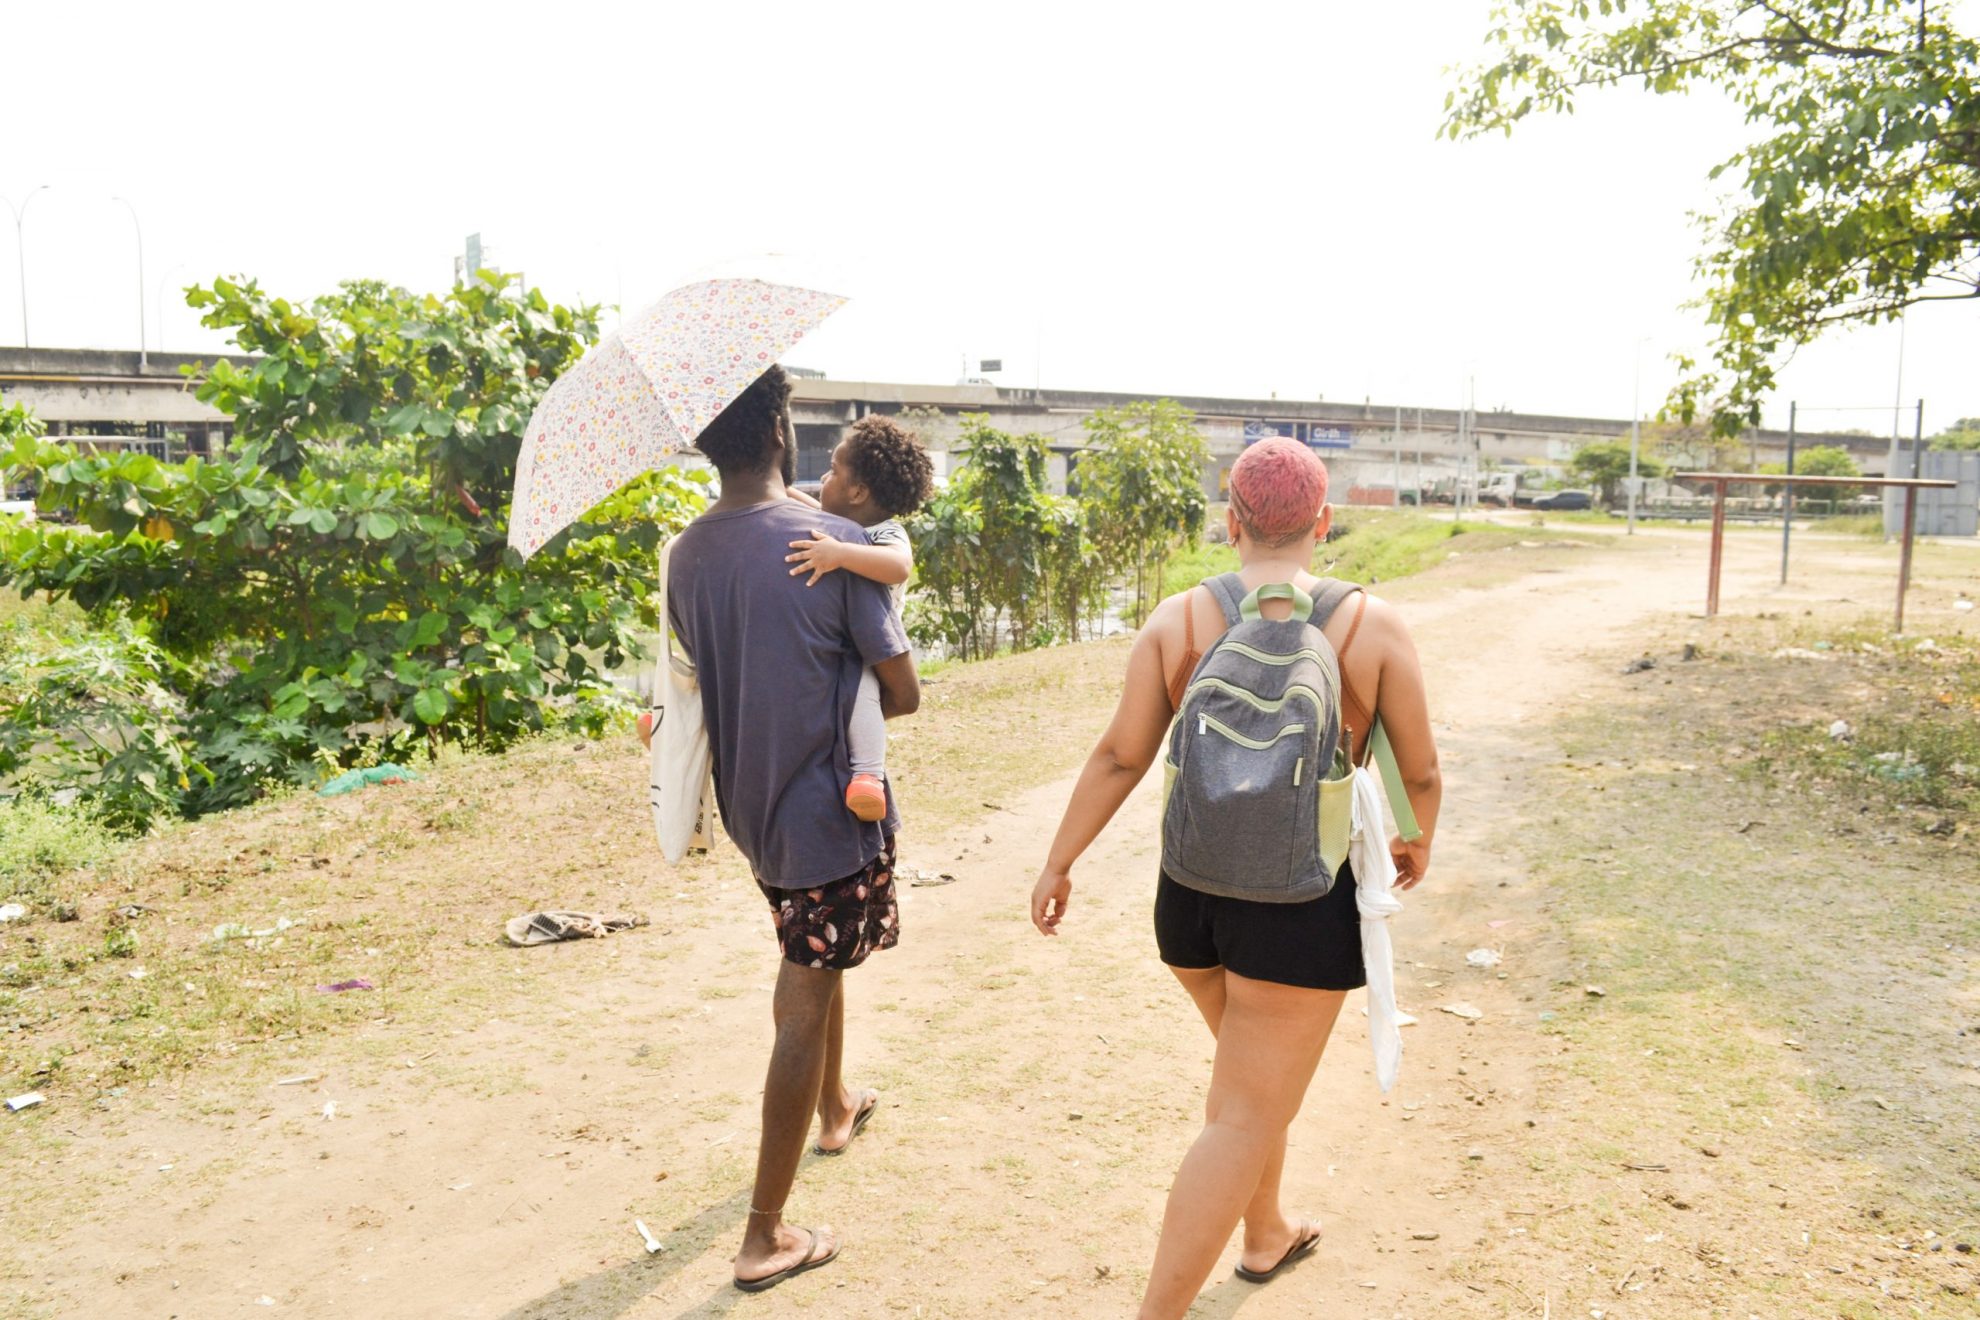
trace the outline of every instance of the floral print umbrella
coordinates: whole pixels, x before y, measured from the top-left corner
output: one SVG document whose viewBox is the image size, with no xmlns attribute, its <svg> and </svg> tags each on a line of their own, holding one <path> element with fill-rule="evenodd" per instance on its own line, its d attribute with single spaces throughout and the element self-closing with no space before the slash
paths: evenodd
<svg viewBox="0 0 1980 1320">
<path fill-rule="evenodd" d="M 677 289 L 622 325 L 554 383 L 530 419 L 518 460 L 508 540 L 525 558 L 615 490 L 692 444 L 704 428 L 774 362 L 847 300 L 840 296 L 746 278 L 699 282 Z"/>
</svg>

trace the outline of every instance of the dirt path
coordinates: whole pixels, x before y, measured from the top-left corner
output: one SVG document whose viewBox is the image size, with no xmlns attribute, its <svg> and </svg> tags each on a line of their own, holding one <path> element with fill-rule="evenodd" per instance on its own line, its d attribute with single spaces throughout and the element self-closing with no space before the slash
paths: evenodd
<svg viewBox="0 0 1980 1320">
<path fill-rule="evenodd" d="M 964 837 L 910 840 L 905 863 L 963 877 L 951 886 L 906 889 L 903 945 L 850 980 L 849 1079 L 884 1090 L 884 1108 L 849 1158 L 807 1161 L 791 1209 L 799 1221 L 835 1224 L 848 1242 L 841 1262 L 758 1300 L 727 1286 L 753 1156 L 772 964 L 763 915 L 738 858 L 717 866 L 717 888 L 688 893 L 660 866 L 623 880 L 666 929 L 518 955 L 513 999 L 416 1038 L 384 1019 L 293 1061 L 326 1081 L 232 1095 L 222 1071 L 117 1124 L 79 1123 L 46 1165 L 73 1186 L 77 1211 L 39 1224 L 47 1273 L 25 1279 L 56 1314 L 545 1317 L 1110 1315 L 1133 1311 L 1170 1175 L 1198 1124 L 1212 1042 L 1154 955 L 1147 914 L 1155 862 L 1152 778 L 1082 865 L 1065 938 L 1045 942 L 1030 929 L 1023 906 L 1070 781 L 1048 784 L 1007 802 Z M 1478 1241 L 1518 1177 L 1519 1134 L 1549 1119 L 1534 1103 L 1551 1045 L 1535 1028 L 1534 998 L 1559 969 L 1541 890 L 1497 844 L 1547 804 L 1527 800 L 1522 770 L 1557 755 L 1543 733 L 1552 715 L 1603 699 L 1616 655 L 1644 624 L 1697 609 L 1704 581 L 1699 537 L 1649 533 L 1630 551 L 1536 553 L 1533 572 L 1435 575 L 1382 589 L 1407 609 L 1431 679 L 1449 794 L 1433 875 L 1396 923 L 1401 999 L 1422 1021 L 1406 1031 L 1402 1083 L 1386 1100 L 1375 1089 L 1355 996 L 1294 1132 L 1286 1183 L 1293 1201 L 1326 1218 L 1329 1236 L 1315 1260 L 1269 1290 L 1217 1281 L 1196 1308 L 1200 1316 L 1499 1314 L 1447 1268 L 1453 1254 Z M 1730 609 L 1760 600 L 1771 543 L 1735 535 L 1726 586 Z M 1507 974 L 1466 968 L 1467 949 L 1504 946 Z M 1828 595 L 1813 586 L 1763 598 L 1773 609 Z M 667 1243 L 658 1257 L 638 1251 L 635 1216 Z M 1437 1010 L 1462 999 L 1484 1012 L 1475 1024 Z"/>
</svg>

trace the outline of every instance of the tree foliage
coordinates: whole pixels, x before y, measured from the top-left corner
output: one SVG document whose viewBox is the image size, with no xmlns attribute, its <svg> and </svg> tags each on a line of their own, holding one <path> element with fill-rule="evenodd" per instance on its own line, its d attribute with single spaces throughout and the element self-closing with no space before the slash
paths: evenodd
<svg viewBox="0 0 1980 1320">
<path fill-rule="evenodd" d="M 1092 573 L 1091 558 L 1083 553 L 1079 512 L 1073 501 L 1050 493 L 1046 440 L 1035 434 L 1014 437 L 991 427 L 986 415 L 966 415 L 956 443 L 968 462 L 917 516 L 914 527 L 919 595 L 915 631 L 923 641 L 940 641 L 965 660 L 994 654 L 1006 634 L 1019 650 L 1054 639 L 1065 622 L 1062 606 L 1069 583 L 1079 583 Z"/>
<path fill-rule="evenodd" d="M 1957 451 L 1980 450 L 1980 418 L 1961 418 L 1945 431 L 1929 439 L 1928 444 L 1931 449 L 1939 451 Z"/>
<path fill-rule="evenodd" d="M 702 505 L 699 485 L 677 470 L 653 474 L 613 496 L 523 566 L 506 544 L 507 508 L 525 421 L 550 384 L 597 336 L 594 308 L 561 308 L 497 275 L 481 286 L 424 296 L 372 282 L 352 282 L 304 307 L 266 294 L 252 281 L 219 280 L 188 298 L 257 361 L 213 363 L 198 396 L 235 416 L 237 445 L 226 455 L 171 464 L 135 452 L 87 452 L 22 434 L 8 457 L 40 481 L 39 508 L 75 523 L 43 522 L 0 531 L 0 582 L 72 600 L 102 618 L 126 617 L 175 665 L 190 766 L 178 807 L 195 812 L 249 800 L 269 781 L 308 782 L 324 770 L 426 741 L 500 745 L 605 691 L 603 668 L 622 660 L 651 621 L 655 546 L 664 529 L 681 524 Z"/>
<path fill-rule="evenodd" d="M 1630 475 L 1630 445 L 1625 441 L 1595 441 L 1582 446 L 1569 461 L 1569 469 L 1580 478 L 1598 487 L 1602 503 L 1612 507 L 1618 502 L 1623 481 Z M 1644 479 L 1655 479 L 1664 476 L 1667 469 L 1664 464 L 1652 455 L 1642 452 L 1643 446 L 1639 444 L 1637 474 Z"/>
<path fill-rule="evenodd" d="M 1535 112 L 1572 112 L 1582 91 L 1630 81 L 1660 95 L 1711 85 L 1741 104 L 1759 136 L 1712 170 L 1736 182 L 1696 263 L 1713 337 L 1714 370 L 1689 372 L 1673 395 L 1673 411 L 1688 420 L 1702 409 L 1727 436 L 1758 420 L 1759 408 L 1786 356 L 1836 323 L 1887 321 L 1918 302 L 1980 297 L 1980 44 L 1948 26 L 1944 10 L 1913 0 L 1501 0 L 1487 38 L 1497 60 L 1467 72 L 1447 98 L 1444 131 L 1455 139 L 1512 127 Z"/>
<path fill-rule="evenodd" d="M 1084 420 L 1089 441 L 1078 462 L 1077 482 L 1091 540 L 1108 571 L 1131 582 L 1136 620 L 1145 617 L 1161 584 L 1165 562 L 1176 547 L 1200 535 L 1207 505 L 1201 478 L 1210 453 L 1190 411 L 1171 399 L 1158 399 L 1097 411 Z"/>
<path fill-rule="evenodd" d="M 926 506 L 915 527 L 918 590 L 914 631 L 922 641 L 942 643 L 964 659 L 993 654 L 1006 638 L 1019 649 L 1055 640 L 1077 640 L 1090 620 L 1104 610 L 1117 582 L 1135 592 L 1135 618 L 1143 617 L 1161 583 L 1162 567 L 1179 541 L 1200 534 L 1205 508 L 1200 476 L 1209 453 L 1189 411 L 1170 400 L 1153 400 L 1099 412 L 1086 422 L 1089 439 L 1073 475 L 1077 498 L 1054 495 L 1048 479 L 1049 451 L 1043 436 L 1010 436 L 991 427 L 986 416 L 966 415 L 951 448 L 968 459 L 946 489 Z"/>
<path fill-rule="evenodd" d="M 1817 445 L 1796 452 L 1792 467 L 1793 475 L 1825 477 L 1847 477 L 1861 475 L 1861 468 L 1849 451 L 1839 446 Z M 1860 490 L 1855 485 L 1797 487 L 1796 501 L 1822 503 L 1832 506 L 1853 498 Z M 1790 470 L 1785 462 L 1761 465 L 1761 473 L 1787 475 Z M 1785 487 L 1770 485 L 1765 488 L 1771 494 L 1778 494 Z"/>
</svg>

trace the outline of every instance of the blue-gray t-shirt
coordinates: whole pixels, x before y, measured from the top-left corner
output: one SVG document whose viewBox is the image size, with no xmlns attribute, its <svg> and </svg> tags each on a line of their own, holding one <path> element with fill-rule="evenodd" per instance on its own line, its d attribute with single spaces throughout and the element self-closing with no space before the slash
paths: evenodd
<svg viewBox="0 0 1980 1320">
<path fill-rule="evenodd" d="M 741 509 L 706 513 L 681 532 L 672 553 L 668 590 L 674 632 L 696 666 L 714 761 L 716 790 L 722 822 L 761 880 L 774 888 L 801 889 L 854 875 L 881 853 L 883 837 L 900 825 L 890 793 L 887 819 L 863 824 L 847 810 L 843 794 L 850 776 L 847 732 L 863 669 L 907 652 L 909 644 L 885 586 L 844 570 L 828 573 L 811 588 L 788 571 L 789 543 L 822 528 L 841 541 L 868 543 L 859 525 L 784 499 Z"/>
</svg>

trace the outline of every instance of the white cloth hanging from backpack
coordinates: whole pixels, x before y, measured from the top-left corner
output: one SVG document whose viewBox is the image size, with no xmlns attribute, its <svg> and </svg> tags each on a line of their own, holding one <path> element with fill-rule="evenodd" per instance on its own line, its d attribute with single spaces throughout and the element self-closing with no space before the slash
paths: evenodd
<svg viewBox="0 0 1980 1320">
<path fill-rule="evenodd" d="M 1397 1079 L 1402 1049 L 1395 990 L 1393 948 L 1388 919 L 1403 909 L 1393 890 L 1397 872 L 1389 851 L 1380 780 L 1366 766 L 1354 770 L 1352 829 L 1349 855 L 1356 885 L 1356 901 L 1361 920 L 1361 942 L 1367 989 L 1369 1030 L 1378 1084 L 1383 1094 L 1391 1091 Z"/>
</svg>

